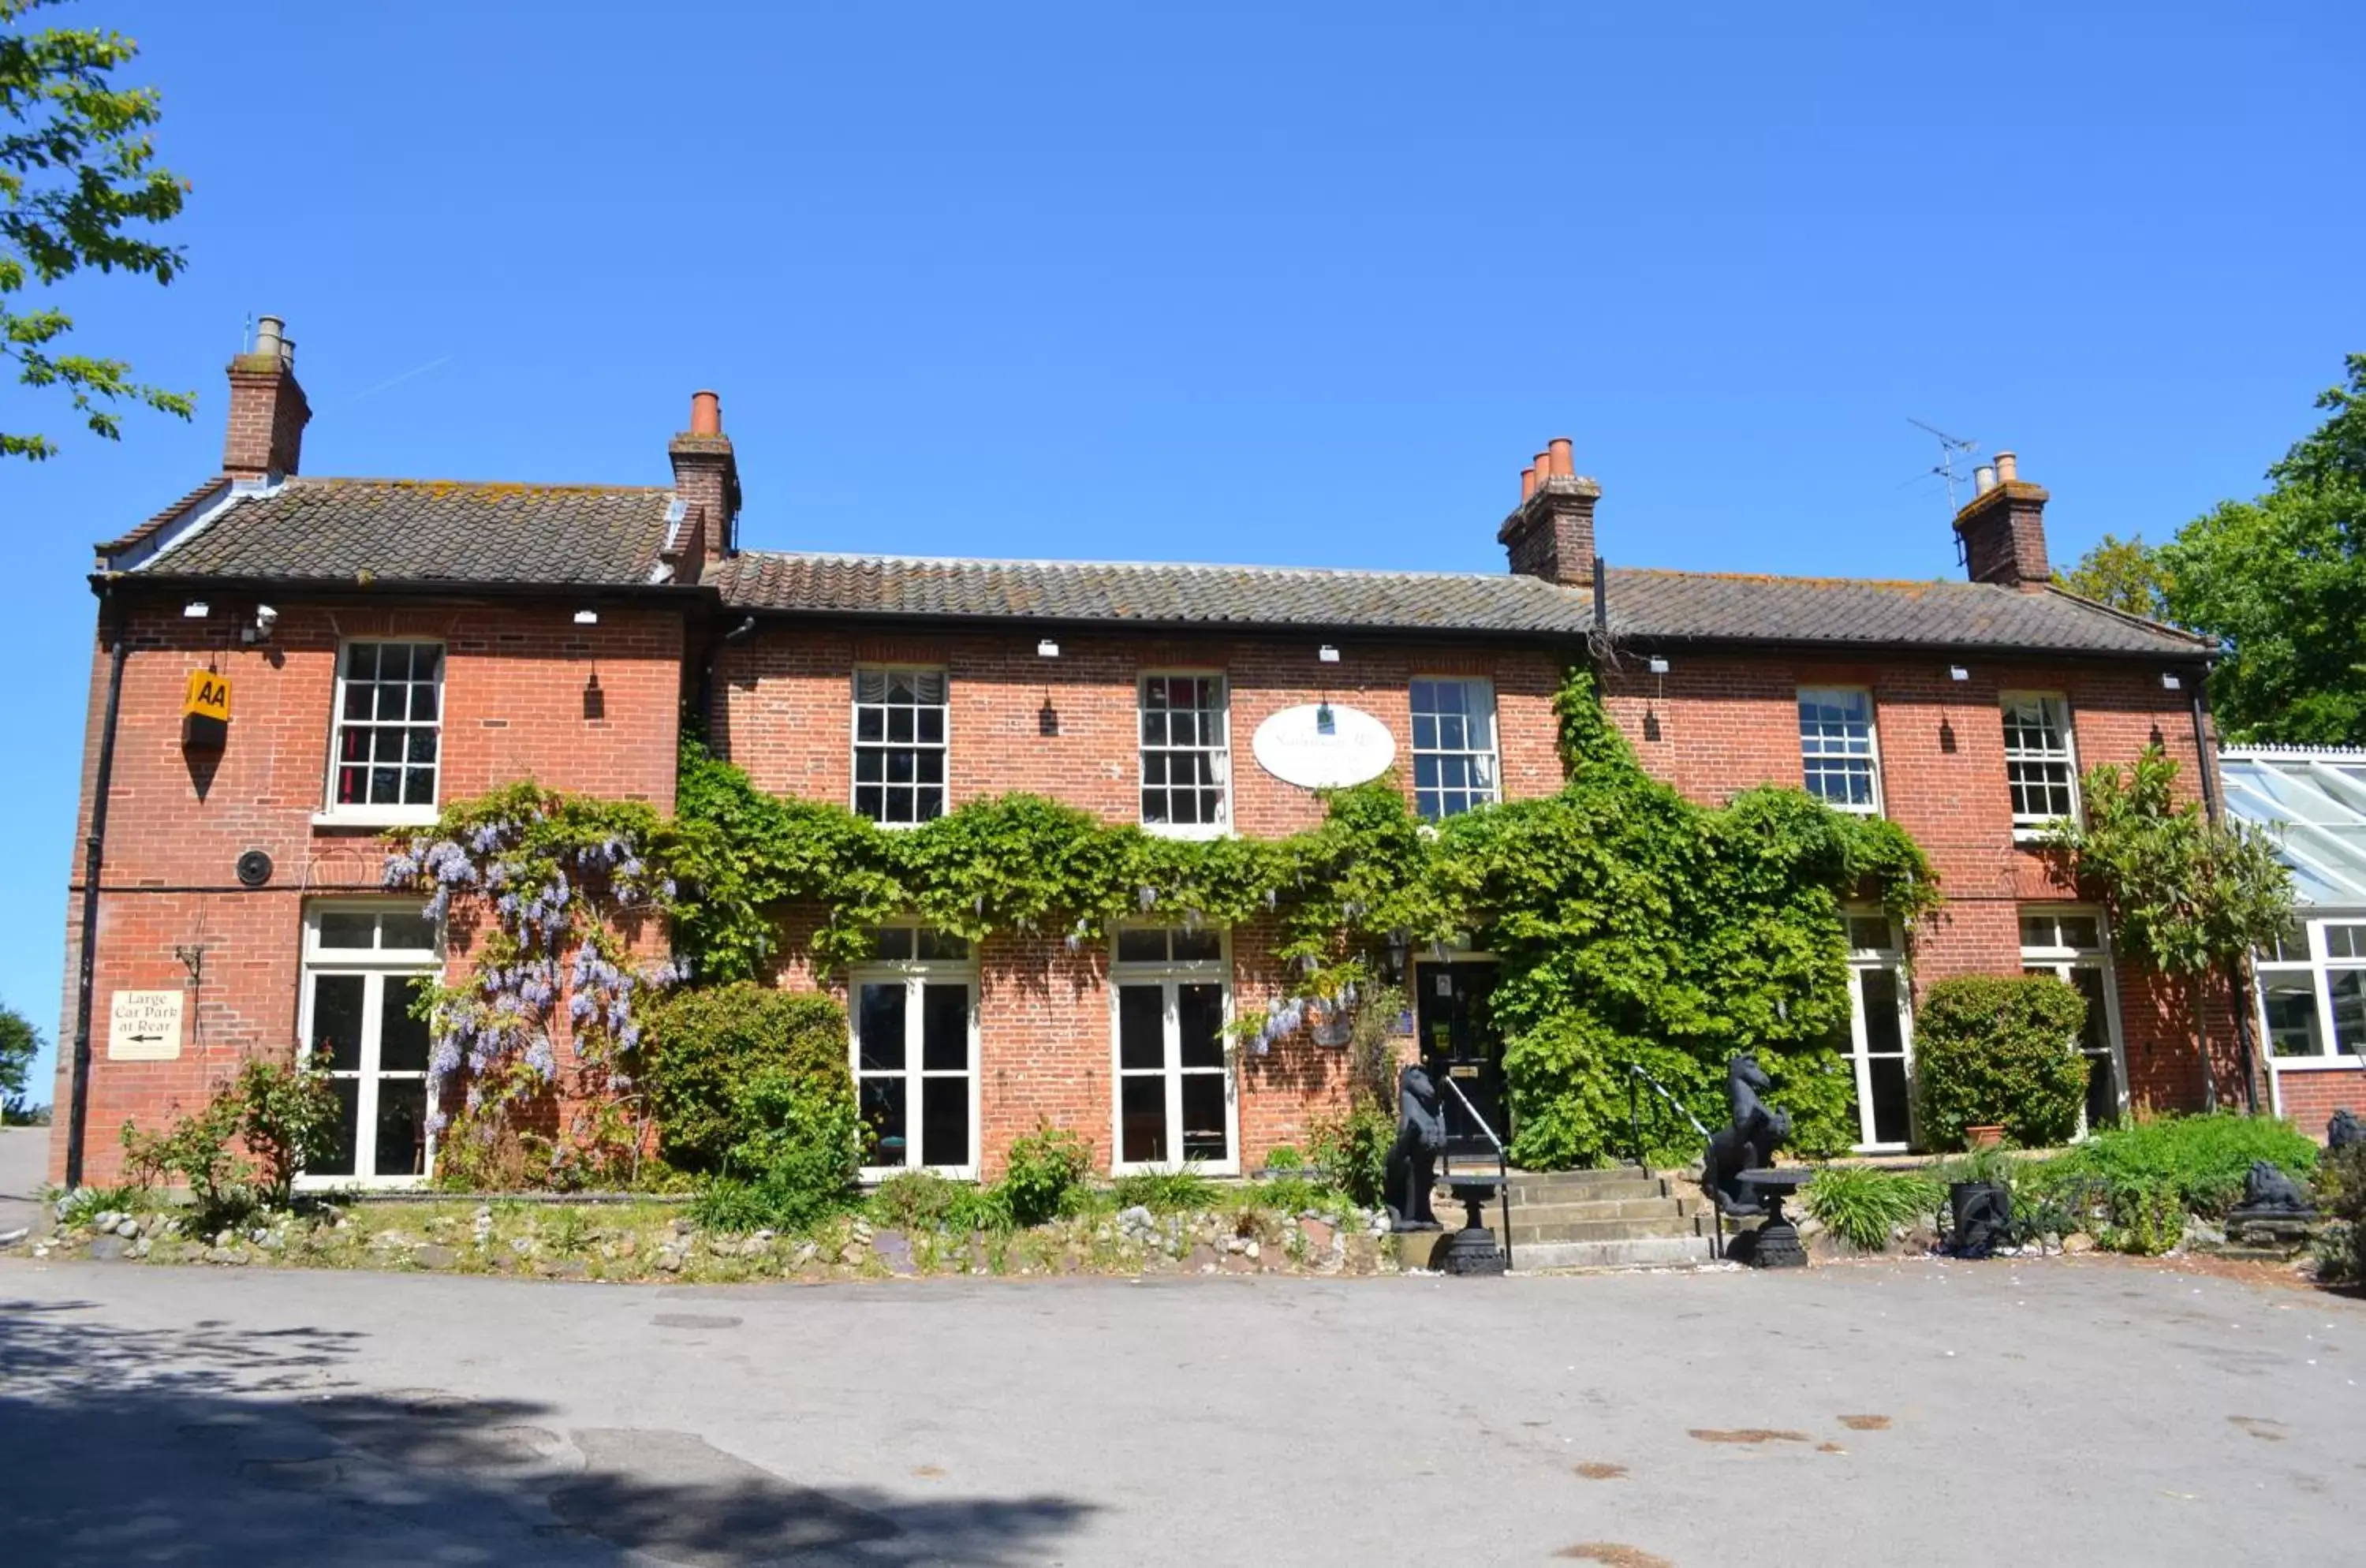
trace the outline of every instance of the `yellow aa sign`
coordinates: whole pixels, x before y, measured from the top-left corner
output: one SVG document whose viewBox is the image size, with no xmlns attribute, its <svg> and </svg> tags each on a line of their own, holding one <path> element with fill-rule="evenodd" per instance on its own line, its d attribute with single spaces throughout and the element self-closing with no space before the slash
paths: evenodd
<svg viewBox="0 0 2366 1568">
<path fill-rule="evenodd" d="M 186 716 L 197 716 L 226 722 L 230 716 L 231 683 L 228 677 L 207 671 L 194 671 L 189 673 L 184 712 Z"/>
</svg>

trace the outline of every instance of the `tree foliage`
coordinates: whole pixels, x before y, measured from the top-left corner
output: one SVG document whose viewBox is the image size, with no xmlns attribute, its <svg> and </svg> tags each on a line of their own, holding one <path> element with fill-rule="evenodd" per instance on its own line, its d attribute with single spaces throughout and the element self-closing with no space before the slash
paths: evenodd
<svg viewBox="0 0 2366 1568">
<path fill-rule="evenodd" d="M 16 1009 L 0 1003 L 0 1123 L 23 1118 L 26 1112 L 26 1096 L 31 1066 L 43 1043 L 37 1028 Z"/>
<path fill-rule="evenodd" d="M 118 87 L 112 74 L 138 53 L 135 42 L 113 32 L 88 28 L 25 29 L 24 18 L 54 0 L 0 0 L 0 357 L 14 361 L 22 385 L 62 389 L 91 432 L 119 440 L 119 417 L 110 405 L 126 400 L 188 419 L 196 398 L 137 381 L 124 360 L 67 352 L 61 342 L 73 328 L 73 318 L 56 306 L 18 303 L 28 284 L 50 288 L 84 268 L 131 274 L 168 285 L 186 265 L 183 251 L 145 236 L 181 211 L 187 186 L 158 164 L 149 130 L 160 118 L 160 98 L 152 89 Z M 47 458 L 59 448 L 41 434 L 0 431 L 0 456 Z"/>
<path fill-rule="evenodd" d="M 2345 384 L 2326 390 L 2315 402 L 2329 417 L 2270 469 L 2270 491 L 2249 502 L 2227 501 L 2190 523 L 2159 553 L 2170 619 L 2226 640 L 2229 652 L 2211 676 L 2211 700 L 2230 739 L 2321 744 L 2366 744 L 2366 355 L 2348 355 Z"/>
<path fill-rule="evenodd" d="M 2277 857 L 2273 838 L 2256 825 L 2231 819 L 2212 822 L 2198 800 L 2178 798 L 2178 763 L 2152 746 L 2126 769 L 2105 763 L 2082 775 L 2084 822 L 2063 819 L 2049 829 L 2045 841 L 2061 878 L 2102 903 L 2121 952 L 2173 981 L 2180 989 L 2211 1094 L 2201 1002 L 2206 976 L 2231 971 L 2253 948 L 2271 942 L 2293 919 L 2294 894 L 2290 872 Z"/>
<path fill-rule="evenodd" d="M 2146 544 L 2140 534 L 2124 541 L 2107 532 L 2063 578 L 2063 585 L 2072 592 L 2127 614 L 2158 621 L 2168 620 L 2169 577 L 2159 550 Z"/>
</svg>

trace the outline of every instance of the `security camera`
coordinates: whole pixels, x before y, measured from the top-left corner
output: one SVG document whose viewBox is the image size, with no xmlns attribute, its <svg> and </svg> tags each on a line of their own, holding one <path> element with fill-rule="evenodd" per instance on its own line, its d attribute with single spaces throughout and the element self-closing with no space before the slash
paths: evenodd
<svg viewBox="0 0 2366 1568">
<path fill-rule="evenodd" d="M 255 622 L 257 630 L 262 636 L 268 637 L 272 632 L 278 618 L 278 613 L 275 607 L 267 604 L 258 604 L 255 613 Z"/>
</svg>

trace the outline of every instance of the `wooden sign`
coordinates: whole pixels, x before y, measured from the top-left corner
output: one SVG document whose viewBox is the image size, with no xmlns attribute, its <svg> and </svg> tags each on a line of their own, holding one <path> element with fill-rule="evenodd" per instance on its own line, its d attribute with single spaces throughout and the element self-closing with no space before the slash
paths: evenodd
<svg viewBox="0 0 2366 1568">
<path fill-rule="evenodd" d="M 227 727 L 230 719 L 231 684 L 228 676 L 202 670 L 189 671 L 184 708 L 183 744 L 188 750 L 219 750 L 226 743 Z"/>
<path fill-rule="evenodd" d="M 109 1060 L 158 1061 L 177 1059 L 181 1055 L 185 992 L 178 989 L 157 990 L 116 990 L 111 996 L 107 1053 Z"/>
</svg>

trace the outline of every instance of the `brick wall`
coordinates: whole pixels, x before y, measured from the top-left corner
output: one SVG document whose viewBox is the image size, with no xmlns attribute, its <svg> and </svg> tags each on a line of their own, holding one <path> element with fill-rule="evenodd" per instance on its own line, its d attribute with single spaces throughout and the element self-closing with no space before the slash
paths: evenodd
<svg viewBox="0 0 2366 1568">
<path fill-rule="evenodd" d="M 1487 676 L 1495 684 L 1504 793 L 1512 799 L 1550 794 L 1561 784 L 1551 703 L 1563 664 L 1548 650 L 1469 645 L 1341 642 L 1338 664 L 1318 662 L 1320 638 L 1189 638 L 1060 635 L 1061 657 L 1039 658 L 1036 633 L 869 636 L 838 629 L 775 626 L 719 650 L 715 665 L 714 736 L 718 748 L 768 791 L 847 804 L 851 799 L 851 671 L 859 664 L 917 664 L 948 671 L 951 804 L 1021 789 L 1045 794 L 1117 823 L 1139 820 L 1137 679 L 1147 672 L 1218 671 L 1230 679 L 1233 810 L 1240 832 L 1280 836 L 1321 821 L 1315 795 L 1267 775 L 1250 755 L 1257 725 L 1279 709 L 1326 700 L 1364 709 L 1385 723 L 1397 741 L 1399 773 L 1410 791 L 1409 682 L 1416 674 Z M 1058 734 L 1043 735 L 1039 716 L 1047 698 L 1058 716 Z"/>
<path fill-rule="evenodd" d="M 119 1168 L 119 1126 L 128 1118 L 151 1126 L 197 1102 L 246 1055 L 288 1055 L 296 1039 L 302 909 L 307 897 L 377 892 L 382 857 L 378 830 L 316 827 L 311 818 L 326 803 L 332 691 L 341 640 L 379 637 L 440 639 L 446 645 L 439 798 L 462 798 L 523 778 L 671 810 L 682 664 L 682 621 L 671 612 L 603 607 L 598 626 L 573 625 L 571 605 L 310 605 L 274 596 L 281 616 L 267 645 L 240 646 L 236 627 L 252 624 L 253 602 L 209 594 L 207 618 L 186 619 L 179 598 L 132 610 L 102 874 L 85 1179 L 104 1182 Z M 52 1176 L 62 1176 L 78 954 L 82 853 L 109 659 L 95 639 L 82 800 L 72 857 Z M 107 1061 L 107 1003 L 114 989 L 187 989 L 183 1055 L 172 1063 Z M 232 716 L 227 745 L 213 758 L 186 754 L 179 735 L 187 673 L 211 664 L 232 682 Z M 276 870 L 265 889 L 240 888 L 232 866 L 251 848 L 269 853 Z M 205 948 L 195 984 L 175 947 Z M 596 674 L 597 701 L 584 697 Z"/>
<path fill-rule="evenodd" d="M 2291 1119 L 2300 1130 L 2321 1142 L 2326 1138 L 2327 1122 L 2337 1110 L 2347 1109 L 2366 1116 L 2366 1068 L 2342 1068 L 2277 1071 L 2277 1089 L 2282 1114 Z"/>
<path fill-rule="evenodd" d="M 2038 852 L 2013 840 L 2000 704 L 2004 692 L 2048 693 L 2068 699 L 2078 766 L 2129 761 L 2156 742 L 2179 762 L 2185 789 L 2199 790 L 2189 690 L 2164 689 L 2159 666 L 2128 661 L 1962 660 L 1970 679 L 1955 682 L 1947 656 L 1870 663 L 1768 652 L 1726 656 L 1671 651 L 1668 674 L 1656 677 L 1633 655 L 1603 676 L 1606 706 L 1651 772 L 1696 800 L 1715 804 L 1754 784 L 1802 782 L 1796 694 L 1801 686 L 1864 687 L 1873 694 L 1885 812 L 1926 849 L 1947 900 L 1918 939 L 1917 987 L 1948 976 L 2020 971 L 2019 915 L 2022 905 L 2076 902 L 2076 891 L 2055 883 Z M 2114 965 L 2131 1098 L 2136 1105 L 2191 1108 L 2203 1102 L 2202 1072 L 2173 1001 L 2155 980 L 2126 962 Z M 2243 1086 L 2233 1016 L 2221 988 L 2214 987 L 2204 1010 L 2222 1101 L 2239 1103 Z"/>
</svg>

